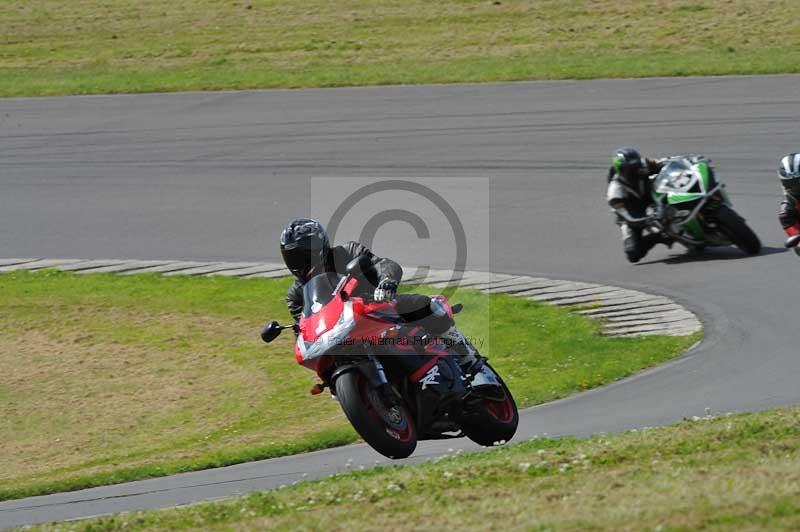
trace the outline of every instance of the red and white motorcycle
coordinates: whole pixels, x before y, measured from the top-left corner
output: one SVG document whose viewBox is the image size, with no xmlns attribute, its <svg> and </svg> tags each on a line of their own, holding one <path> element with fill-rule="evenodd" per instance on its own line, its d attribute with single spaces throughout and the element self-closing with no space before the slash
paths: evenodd
<svg viewBox="0 0 800 532">
<path fill-rule="evenodd" d="M 514 399 L 503 381 L 483 358 L 466 373 L 462 371 L 452 351 L 454 345 L 431 337 L 420 326 L 404 323 L 398 314 L 395 301 L 377 302 L 366 296 L 356 297 L 359 282 L 373 265 L 367 257 L 357 257 L 347 267 L 347 276 L 327 272 L 312 278 L 304 287 L 304 309 L 298 325 L 281 325 L 275 320 L 262 329 L 261 338 L 270 343 L 285 329 L 292 328 L 298 333 L 295 351 L 298 363 L 316 372 L 321 381 L 311 389 L 315 395 L 327 388 L 335 395 L 348 419 L 362 438 L 378 452 L 390 458 L 404 458 L 413 453 L 418 440 L 466 436 L 480 445 L 489 446 L 509 441 L 516 432 L 519 416 Z M 436 301 L 451 317 L 462 309 L 460 304 L 451 308 L 445 296 L 435 296 Z"/>
</svg>

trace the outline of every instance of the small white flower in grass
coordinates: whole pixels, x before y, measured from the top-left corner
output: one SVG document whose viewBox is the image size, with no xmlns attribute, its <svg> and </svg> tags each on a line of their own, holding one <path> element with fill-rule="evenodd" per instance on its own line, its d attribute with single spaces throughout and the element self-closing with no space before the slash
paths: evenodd
<svg viewBox="0 0 800 532">
<path fill-rule="evenodd" d="M 517 465 L 521 468 L 520 469 L 526 470 L 530 468 L 531 467 L 531 463 L 527 462 L 522 462 Z"/>
<path fill-rule="evenodd" d="M 545 454 L 545 450 L 541 449 L 540 448 L 537 452 L 538 455 L 541 456 Z"/>
<path fill-rule="evenodd" d="M 569 464 L 561 464 L 559 467 L 559 471 L 561 472 L 565 472 L 568 471 L 569 467 Z"/>
<path fill-rule="evenodd" d="M 365 466 L 364 465 L 360 465 L 359 468 L 359 470 L 364 470 L 365 468 Z"/>
<path fill-rule="evenodd" d="M 445 471 L 443 474 L 443 475 L 445 478 L 449 478 L 453 477 L 453 473 L 449 471 Z"/>
<path fill-rule="evenodd" d="M 587 457 L 587 455 L 585 454 L 580 454 L 579 457 L 580 460 L 585 460 Z"/>
</svg>

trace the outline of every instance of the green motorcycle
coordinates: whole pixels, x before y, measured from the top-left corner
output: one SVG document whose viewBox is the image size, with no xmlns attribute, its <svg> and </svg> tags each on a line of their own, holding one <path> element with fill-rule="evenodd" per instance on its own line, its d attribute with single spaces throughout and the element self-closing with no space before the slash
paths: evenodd
<svg viewBox="0 0 800 532">
<path fill-rule="evenodd" d="M 650 231 L 658 231 L 692 250 L 700 250 L 708 246 L 723 246 L 734 245 L 747 254 L 754 255 L 761 251 L 761 241 L 739 214 L 734 211 L 724 185 L 717 181 L 707 159 L 696 156 L 675 156 L 669 158 L 661 171 L 653 177 L 653 196 L 657 205 L 648 212 L 647 225 Z"/>
</svg>

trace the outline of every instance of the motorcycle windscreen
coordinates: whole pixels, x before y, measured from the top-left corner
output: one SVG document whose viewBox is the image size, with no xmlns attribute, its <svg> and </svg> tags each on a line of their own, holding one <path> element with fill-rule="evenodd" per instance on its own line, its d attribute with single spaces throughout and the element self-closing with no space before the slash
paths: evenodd
<svg viewBox="0 0 800 532">
<path fill-rule="evenodd" d="M 335 290 L 342 276 L 334 272 L 326 272 L 312 278 L 303 288 L 303 316 L 308 317 L 317 312 L 325 305 L 333 299 Z"/>
<path fill-rule="evenodd" d="M 702 197 L 705 191 L 703 185 L 704 184 L 700 174 L 691 163 L 688 159 L 680 157 L 671 160 L 667 163 L 655 179 L 654 186 L 656 194 L 667 194 L 669 203 L 673 204 L 688 201 Z"/>
</svg>

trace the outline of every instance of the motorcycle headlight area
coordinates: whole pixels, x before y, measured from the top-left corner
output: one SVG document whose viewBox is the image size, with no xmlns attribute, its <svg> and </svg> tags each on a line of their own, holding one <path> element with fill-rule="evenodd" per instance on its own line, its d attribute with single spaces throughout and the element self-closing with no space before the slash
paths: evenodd
<svg viewBox="0 0 800 532">
<path fill-rule="evenodd" d="M 306 342 L 302 333 L 298 335 L 297 342 L 297 347 L 304 361 L 311 360 L 329 353 L 331 349 L 335 348 L 338 346 L 346 345 L 349 335 L 355 326 L 355 321 L 352 302 L 346 301 L 343 305 L 342 313 L 334 326 L 329 330 L 319 336 L 314 342 Z"/>
</svg>

